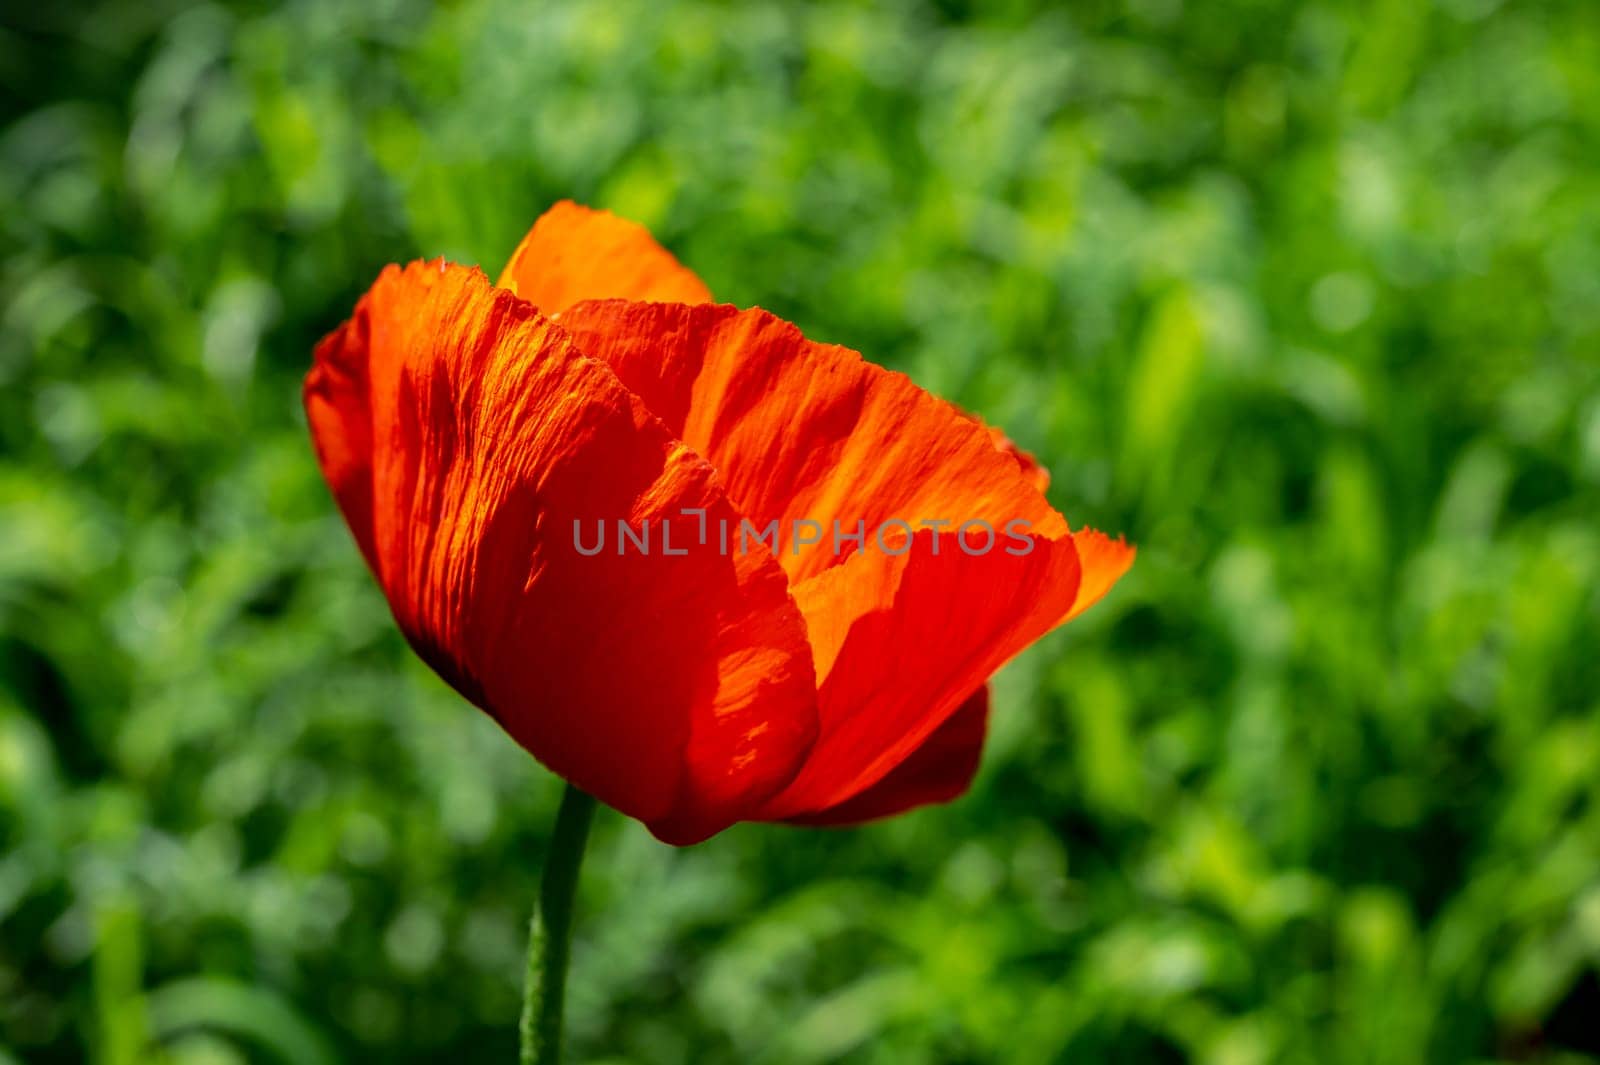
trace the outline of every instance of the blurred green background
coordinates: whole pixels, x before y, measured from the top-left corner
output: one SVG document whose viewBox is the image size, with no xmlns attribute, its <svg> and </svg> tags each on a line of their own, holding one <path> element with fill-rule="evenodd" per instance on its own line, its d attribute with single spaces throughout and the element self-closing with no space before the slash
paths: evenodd
<svg viewBox="0 0 1600 1065">
<path fill-rule="evenodd" d="M 113 1064 L 512 1061 L 524 927 L 560 785 L 409 655 L 319 480 L 298 403 L 310 351 L 387 261 L 441 254 L 496 270 L 538 212 L 568 196 L 644 221 L 727 301 L 769 307 L 819 338 L 848 344 L 994 421 L 1053 468 L 1052 501 L 1074 521 L 1127 532 L 1142 548 L 1135 571 L 1106 602 L 1002 673 L 984 769 L 965 800 L 855 832 L 741 826 L 686 852 L 603 813 L 583 881 L 570 1014 L 573 1059 L 589 1063 L 1194 1062 L 1213 1064 L 1600 1061 L 1600 21 L 1592 2 L 1087 0 L 1066 11 L 1015 2 L 519 4 L 506 0 L 222 5 L 158 2 L 6 5 L 0 76 L 0 1062 Z"/>
</svg>

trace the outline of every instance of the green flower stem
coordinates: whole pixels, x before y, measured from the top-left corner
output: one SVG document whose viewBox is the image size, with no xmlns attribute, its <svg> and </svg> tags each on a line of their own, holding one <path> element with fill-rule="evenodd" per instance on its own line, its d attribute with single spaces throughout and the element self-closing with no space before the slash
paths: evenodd
<svg viewBox="0 0 1600 1065">
<path fill-rule="evenodd" d="M 574 894 L 596 801 L 569 783 L 564 793 L 543 874 L 540 896 L 531 921 L 520 1028 L 520 1065 L 557 1065 L 561 1057 L 563 1006 L 569 956 Z"/>
</svg>

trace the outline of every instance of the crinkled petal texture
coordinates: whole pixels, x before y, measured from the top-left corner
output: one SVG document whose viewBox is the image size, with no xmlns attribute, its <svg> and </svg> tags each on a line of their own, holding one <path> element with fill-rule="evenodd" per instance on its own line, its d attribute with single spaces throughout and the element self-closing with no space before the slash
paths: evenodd
<svg viewBox="0 0 1600 1065">
<path fill-rule="evenodd" d="M 642 226 L 606 212 L 589 209 L 561 200 L 540 218 L 514 252 L 497 284 L 549 314 L 557 314 L 579 300 L 608 298 L 693 304 L 711 302 L 711 293 L 704 283 L 650 236 Z"/>
<path fill-rule="evenodd" d="M 591 548 L 597 522 L 624 519 L 639 530 L 690 507 L 723 521 L 737 518 L 709 465 L 662 424 L 602 365 L 582 355 L 560 328 L 474 270 L 433 262 L 386 270 L 348 323 L 321 343 L 306 388 L 307 411 L 328 481 L 407 638 L 425 660 L 552 769 L 674 842 L 693 842 L 747 815 L 791 780 L 817 735 L 815 683 L 804 625 L 781 569 L 768 553 L 721 556 L 717 551 L 580 555 L 573 522 L 581 522 Z"/>
<path fill-rule="evenodd" d="M 845 348 L 815 343 L 767 312 L 712 305 L 704 285 L 636 225 L 565 203 L 536 223 L 494 290 L 478 272 L 436 263 L 386 271 L 349 322 L 321 344 L 305 395 L 324 473 L 404 632 L 425 659 L 552 769 L 676 843 L 693 842 L 743 818 L 841 825 L 960 795 L 975 773 L 989 716 L 987 678 L 1019 650 L 1100 598 L 1133 562 L 1133 548 L 1088 529 L 1074 533 L 1044 499 L 1046 471 L 996 431 Z M 691 533 L 684 509 L 704 510 L 709 527 L 776 529 L 775 551 L 734 534 L 730 550 L 681 535 L 678 556 L 632 549 L 580 555 L 570 530 L 623 520 Z"/>
<path fill-rule="evenodd" d="M 605 301 L 579 302 L 561 318 L 581 349 L 605 362 L 673 431 L 717 468 L 732 503 L 759 527 L 778 521 L 779 555 L 807 624 L 819 688 L 820 737 L 796 779 L 758 813 L 765 818 L 813 820 L 867 792 L 908 759 L 1012 656 L 1069 616 L 1132 560 L 1127 549 L 1092 533 L 1073 535 L 1039 490 L 1040 473 L 970 416 L 845 348 L 808 341 L 793 326 L 759 309 Z M 1078 545 L 1092 538 L 1111 547 L 1086 580 Z M 834 551 L 835 521 L 841 534 L 867 531 L 865 551 Z"/>
</svg>

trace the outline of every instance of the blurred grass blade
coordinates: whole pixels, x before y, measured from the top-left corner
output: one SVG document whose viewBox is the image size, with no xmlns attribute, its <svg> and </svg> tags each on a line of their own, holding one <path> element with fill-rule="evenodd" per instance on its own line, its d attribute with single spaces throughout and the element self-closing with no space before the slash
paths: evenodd
<svg viewBox="0 0 1600 1065">
<path fill-rule="evenodd" d="M 251 1041 L 287 1065 L 336 1065 L 338 1059 L 323 1035 L 277 994 L 232 980 L 202 977 L 170 983 L 148 995 L 146 1011 L 152 1039 L 166 1041 L 193 1028 L 219 1030 Z"/>
</svg>

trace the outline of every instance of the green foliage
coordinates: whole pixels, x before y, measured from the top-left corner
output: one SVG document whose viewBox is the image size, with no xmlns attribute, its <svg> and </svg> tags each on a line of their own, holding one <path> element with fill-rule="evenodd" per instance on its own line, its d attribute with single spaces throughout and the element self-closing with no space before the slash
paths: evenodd
<svg viewBox="0 0 1600 1065">
<path fill-rule="evenodd" d="M 411 658 L 320 483 L 297 404 L 310 349 L 387 261 L 442 254 L 495 269 L 548 202 L 570 196 L 644 221 L 730 302 L 765 305 L 819 338 L 851 344 L 999 424 L 1053 468 L 1052 500 L 1074 521 L 1127 532 L 1142 548 L 1135 571 L 1106 602 L 1002 673 L 986 762 L 972 794 L 957 803 L 850 833 L 744 826 L 682 853 L 603 813 L 581 888 L 569 1029 L 576 1058 L 594 1062 L 1577 1062 L 1600 1045 L 1600 24 L 1586 0 L 1106 2 L 688 3 L 202 4 L 7 5 L 0 49 L 0 1062 L 512 1061 L 522 945 L 559 784 Z"/>
</svg>

